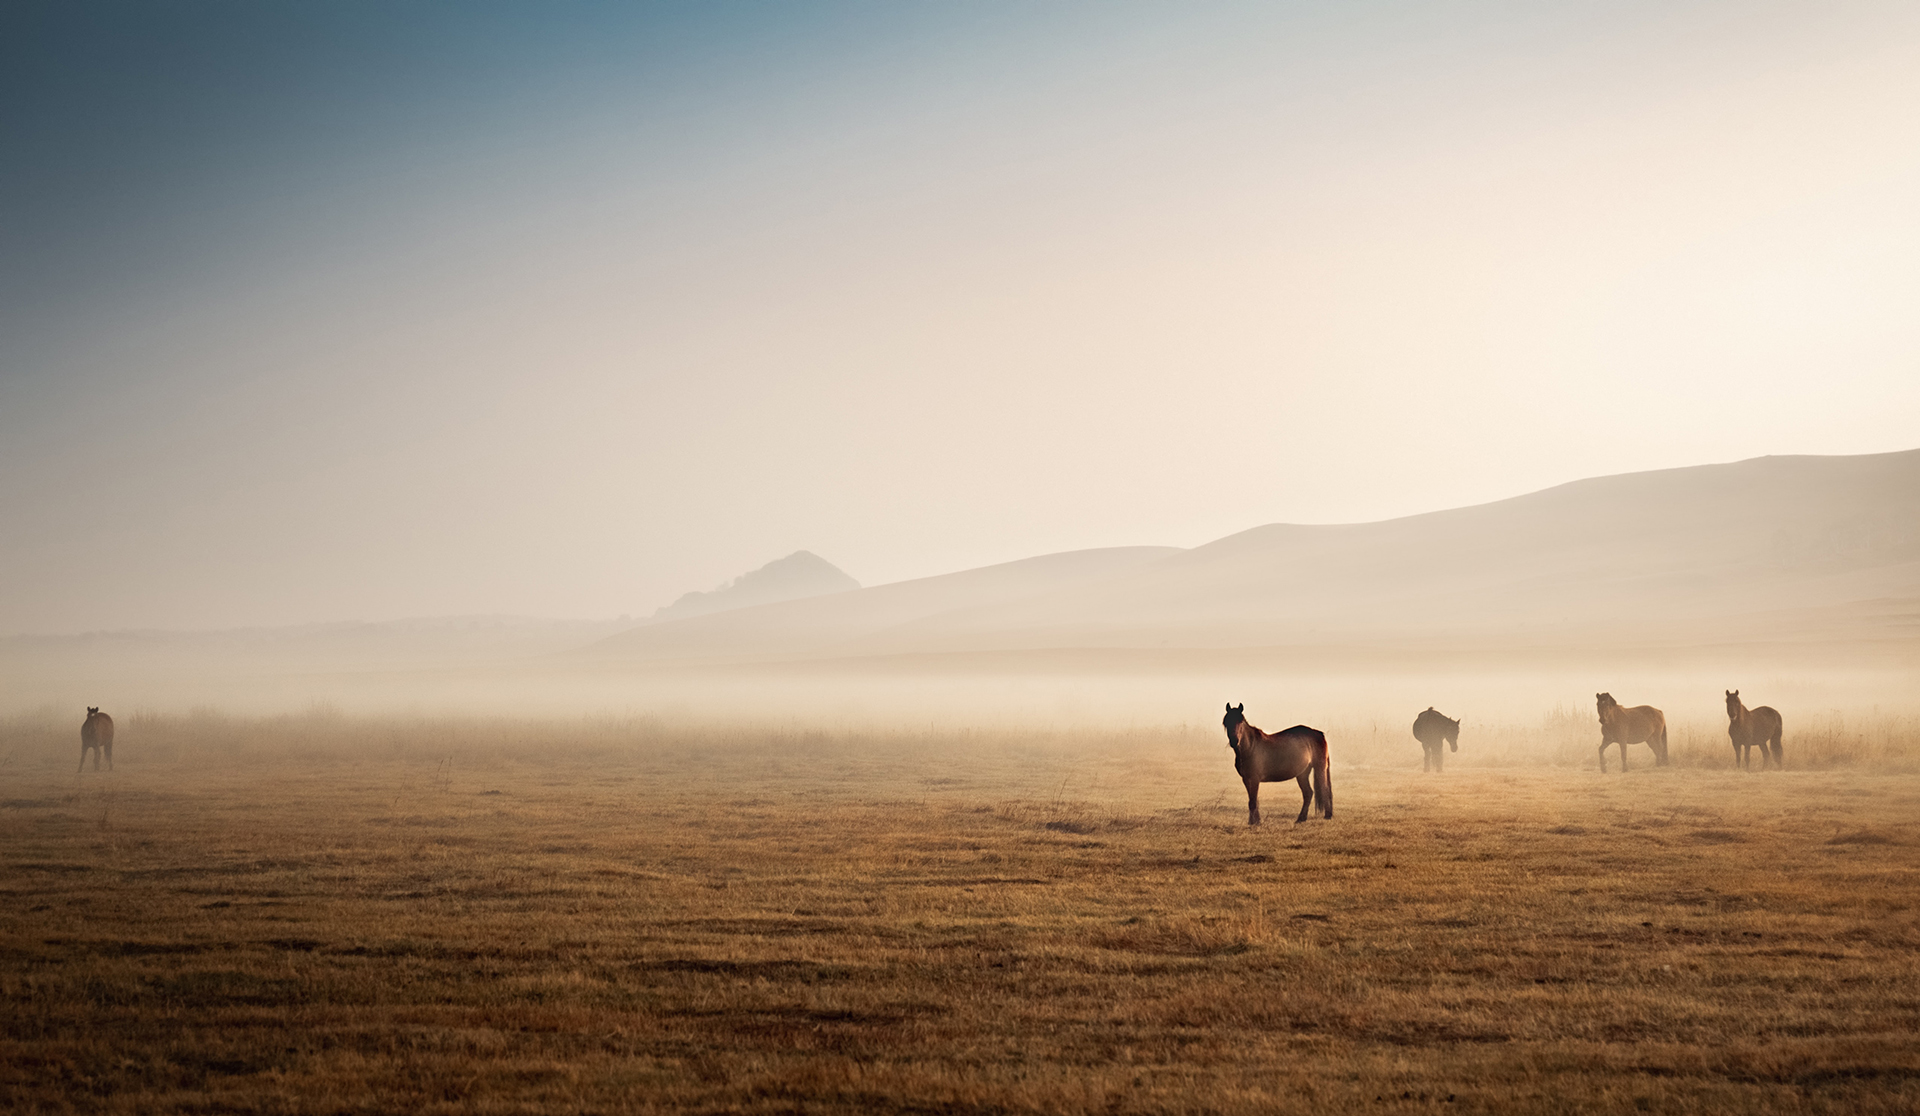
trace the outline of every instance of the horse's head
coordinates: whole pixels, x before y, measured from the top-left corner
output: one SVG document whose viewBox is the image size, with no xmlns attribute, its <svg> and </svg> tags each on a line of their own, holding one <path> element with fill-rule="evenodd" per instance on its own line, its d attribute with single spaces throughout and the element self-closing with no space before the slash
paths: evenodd
<svg viewBox="0 0 1920 1116">
<path fill-rule="evenodd" d="M 87 709 L 88 717 L 91 718 L 99 713 L 99 707 L 88 707 Z"/>
<path fill-rule="evenodd" d="M 1237 748 L 1238 744 L 1238 727 L 1245 722 L 1244 711 L 1244 702 L 1237 708 L 1229 702 L 1226 706 L 1226 713 L 1223 719 L 1223 725 L 1230 747 Z"/>
<path fill-rule="evenodd" d="M 1609 709 L 1617 707 L 1617 703 L 1610 693 L 1603 692 L 1596 694 L 1598 712 L 1604 720 Z"/>
<path fill-rule="evenodd" d="M 1727 712 L 1730 717 L 1737 716 L 1743 707 L 1739 697 L 1739 691 L 1725 691 L 1725 697 Z"/>
<path fill-rule="evenodd" d="M 1457 719 L 1446 718 L 1442 715 L 1448 726 L 1444 736 L 1453 751 L 1457 752 L 1458 739 L 1461 722 Z"/>
</svg>

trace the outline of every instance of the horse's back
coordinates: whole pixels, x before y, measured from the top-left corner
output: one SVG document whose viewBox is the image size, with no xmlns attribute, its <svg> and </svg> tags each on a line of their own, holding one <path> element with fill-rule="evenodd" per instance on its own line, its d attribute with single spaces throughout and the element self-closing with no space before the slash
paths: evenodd
<svg viewBox="0 0 1920 1116">
<path fill-rule="evenodd" d="M 1650 706 L 1623 707 L 1615 705 L 1612 721 L 1602 721 L 1608 736 L 1623 743 L 1646 743 L 1651 737 L 1664 735 L 1665 725 L 1664 714 L 1660 709 Z"/>
<path fill-rule="evenodd" d="M 1312 768 L 1318 757 L 1325 754 L 1326 740 L 1322 731 L 1303 725 L 1297 725 L 1276 733 L 1264 734 L 1258 744 L 1260 781 L 1284 781 L 1296 778 Z"/>
<path fill-rule="evenodd" d="M 1750 711 L 1750 715 L 1761 728 L 1759 735 L 1765 738 L 1770 738 L 1777 735 L 1782 731 L 1783 721 L 1777 710 L 1767 706 L 1761 706 Z"/>
<path fill-rule="evenodd" d="M 1443 739 L 1451 724 L 1448 718 L 1430 709 L 1421 713 L 1413 724 L 1412 732 L 1416 738 L 1424 743 L 1436 743 Z"/>
</svg>

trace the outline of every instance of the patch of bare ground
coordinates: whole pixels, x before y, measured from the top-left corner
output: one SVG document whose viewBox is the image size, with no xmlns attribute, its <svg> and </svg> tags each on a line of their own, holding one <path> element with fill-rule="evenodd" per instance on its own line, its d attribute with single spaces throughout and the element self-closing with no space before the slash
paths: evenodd
<svg viewBox="0 0 1920 1116">
<path fill-rule="evenodd" d="M 377 747 L 334 742 L 324 761 L 263 751 L 239 766 L 186 748 L 76 777 L 62 764 L 15 763 L 0 786 L 0 1106 L 12 1112 L 913 1112 L 920 1113 L 1305 1112 L 1911 1112 L 1920 1109 L 1920 881 L 1912 775 L 1648 770 L 1337 771 L 1338 818 L 1251 829 L 1218 742 L 1175 735 L 1107 750 L 1006 740 L 968 749 L 912 743 L 872 756 L 831 741 L 577 749 L 541 738 L 483 755 L 394 748 L 384 731 Z"/>
</svg>

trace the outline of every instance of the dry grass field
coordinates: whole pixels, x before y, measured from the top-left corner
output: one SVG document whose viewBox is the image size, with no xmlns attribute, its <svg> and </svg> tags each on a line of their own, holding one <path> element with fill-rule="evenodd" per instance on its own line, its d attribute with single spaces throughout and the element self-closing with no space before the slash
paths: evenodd
<svg viewBox="0 0 1920 1116">
<path fill-rule="evenodd" d="M 74 774 L 78 726 L 30 719 L 0 723 L 0 1105 L 13 1112 L 1517 1112 L 1912 1112 L 1920 1109 L 1920 782 L 1897 761 L 1909 722 L 1833 732 L 1828 754 L 1789 741 L 1790 772 L 1742 773 L 1676 735 L 1675 766 L 1599 774 L 1573 714 L 1566 739 L 1524 750 L 1525 727 L 1467 737 L 1445 776 L 1423 776 L 1411 737 L 1332 726 L 1337 818 L 1293 827 L 1294 787 L 1268 787 L 1269 824 L 1252 831 L 1217 727 L 1098 735 L 961 733 L 884 736 L 606 722 L 127 718 L 114 772 Z"/>
</svg>

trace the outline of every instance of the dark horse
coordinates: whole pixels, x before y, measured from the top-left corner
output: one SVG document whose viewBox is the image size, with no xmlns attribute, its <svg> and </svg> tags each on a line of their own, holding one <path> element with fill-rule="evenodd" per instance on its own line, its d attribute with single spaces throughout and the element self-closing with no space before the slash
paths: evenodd
<svg viewBox="0 0 1920 1116">
<path fill-rule="evenodd" d="M 114 734 L 114 725 L 110 716 L 102 712 L 96 707 L 88 707 L 88 715 L 81 729 L 82 750 L 79 770 L 84 770 L 88 751 L 94 751 L 94 770 L 99 771 L 101 758 L 104 753 L 108 768 L 112 769 L 112 750 Z"/>
<path fill-rule="evenodd" d="M 1430 707 L 1417 717 L 1412 727 L 1412 733 L 1424 748 L 1423 771 L 1441 772 L 1444 755 L 1443 742 L 1457 753 L 1457 747 L 1460 722 L 1446 717 Z"/>
<path fill-rule="evenodd" d="M 1602 736 L 1599 752 L 1600 769 L 1604 774 L 1606 747 L 1616 741 L 1620 746 L 1622 773 L 1627 769 L 1626 744 L 1645 742 L 1653 748 L 1657 765 L 1664 766 L 1668 763 L 1667 733 L 1663 712 L 1651 706 L 1623 707 L 1608 693 L 1598 693 L 1596 697 Z"/>
<path fill-rule="evenodd" d="M 1763 706 L 1749 710 L 1744 707 L 1737 691 L 1726 691 L 1725 699 L 1730 722 L 1728 731 L 1739 767 L 1750 769 L 1750 751 L 1756 747 L 1761 751 L 1764 771 L 1769 761 L 1783 768 L 1783 725 L 1781 715 L 1771 707 Z"/>
<path fill-rule="evenodd" d="M 1296 824 L 1304 822 L 1315 804 L 1329 820 L 1333 815 L 1328 745 L 1323 732 L 1300 724 L 1270 736 L 1244 720 L 1244 706 L 1227 705 L 1223 723 L 1230 745 L 1235 754 L 1235 766 L 1248 792 L 1249 825 L 1261 824 L 1258 799 L 1260 783 L 1297 780 L 1304 798 Z"/>
</svg>

